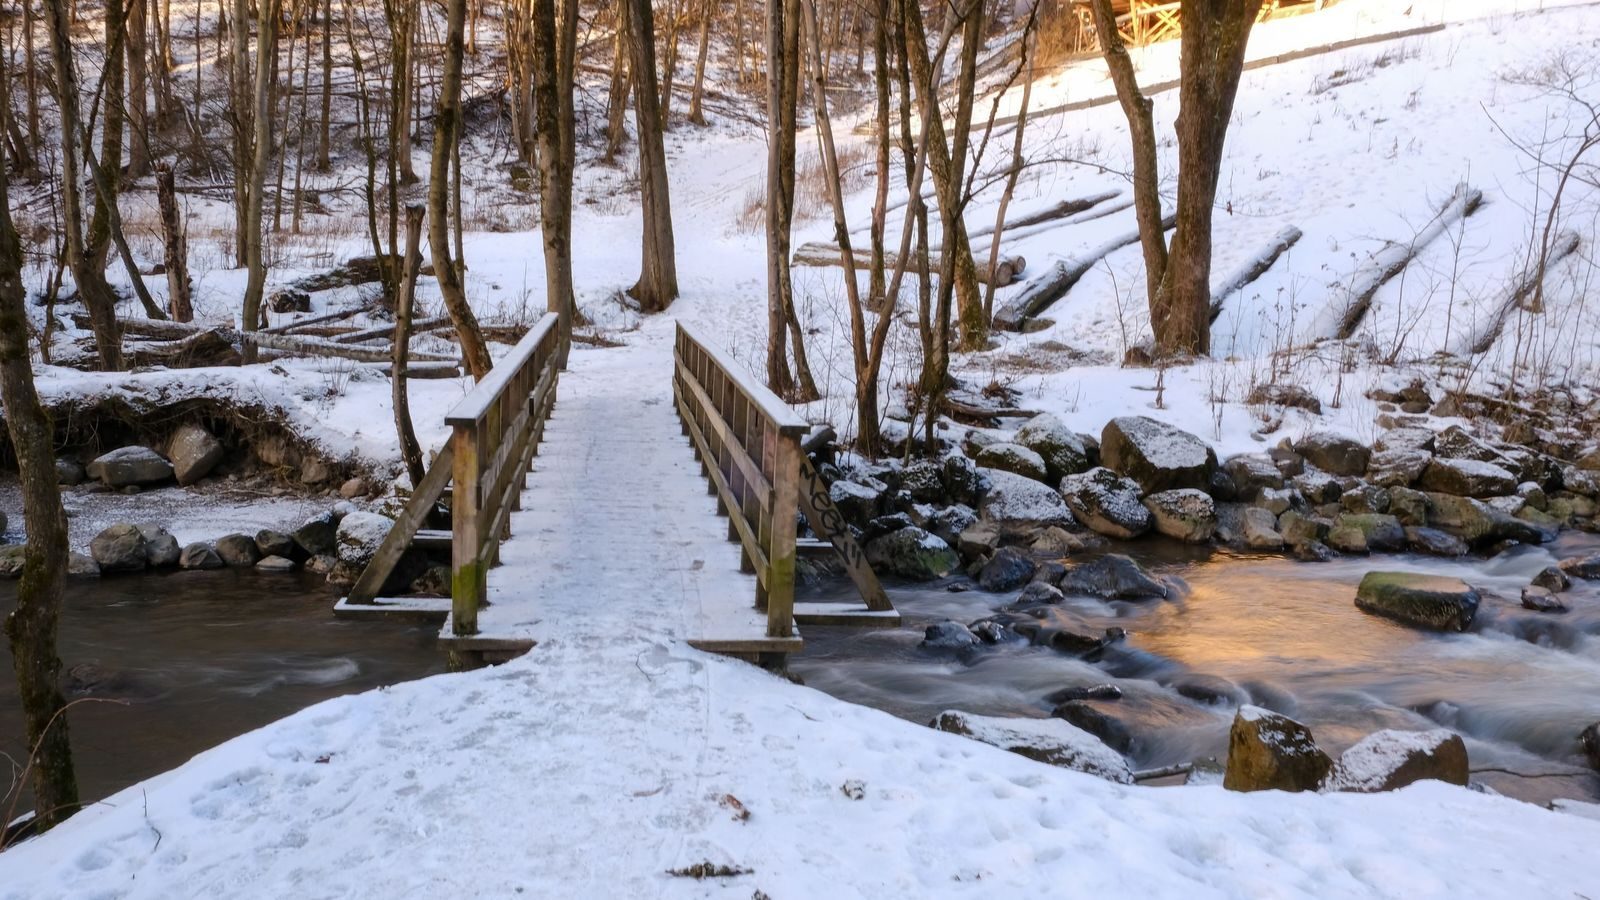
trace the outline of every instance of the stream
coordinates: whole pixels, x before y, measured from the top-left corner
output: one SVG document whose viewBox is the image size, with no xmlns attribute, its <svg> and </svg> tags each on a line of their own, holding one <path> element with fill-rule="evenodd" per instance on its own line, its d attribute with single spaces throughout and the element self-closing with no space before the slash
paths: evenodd
<svg viewBox="0 0 1600 900">
<path fill-rule="evenodd" d="M 73 753 L 82 797 L 90 802 L 178 765 L 195 754 L 323 700 L 444 671 L 445 659 L 432 643 L 436 628 L 388 621 L 345 621 L 333 617 L 334 592 L 322 577 L 304 573 L 264 574 L 249 570 L 215 570 L 68 580 L 59 643 L 64 665 L 63 687 L 69 701 L 84 697 L 117 701 L 80 703 L 69 712 Z M 27 753 L 9 646 L 0 640 L 0 751 L 21 762 Z M 0 617 L 10 613 L 16 602 L 17 582 L 0 580 Z M 0 757 L 0 794 L 10 782 L 9 765 Z"/>
<path fill-rule="evenodd" d="M 1576 735 L 1600 717 L 1600 583 L 1579 581 L 1564 597 L 1570 612 L 1545 615 L 1521 609 L 1520 590 L 1536 572 L 1559 559 L 1600 550 L 1600 537 L 1570 532 L 1545 548 L 1518 547 L 1493 558 L 1444 559 L 1407 555 L 1303 563 L 1276 556 L 1250 556 L 1150 539 L 1116 547 L 1156 574 L 1179 579 L 1184 587 L 1173 599 L 1124 602 L 1068 597 L 1057 614 L 1074 626 L 1125 628 L 1129 635 L 1092 662 L 1046 647 L 1015 643 L 959 651 L 920 648 L 924 627 L 947 618 L 967 624 L 1013 602 L 1018 592 L 985 594 L 964 577 L 930 585 L 889 587 L 906 624 L 895 630 L 806 627 L 806 650 L 790 666 L 811 687 L 924 724 L 946 708 L 994 716 L 1048 717 L 1054 705 L 1045 697 L 1062 688 L 1115 684 L 1123 699 L 1093 704 L 1125 724 L 1136 770 L 1225 756 L 1234 706 L 1243 699 L 1290 714 L 1312 728 L 1320 746 L 1334 755 L 1375 730 L 1448 727 L 1465 737 L 1475 778 L 1504 794 L 1540 803 L 1556 797 L 1600 800 L 1600 776 L 1583 765 Z M 1352 602 L 1361 577 L 1373 569 L 1418 571 L 1458 577 L 1479 588 L 1484 598 L 1471 632 L 1447 635 L 1413 630 L 1358 611 Z M 1231 694 L 1208 703 L 1187 699 L 1170 685 L 1185 678 Z M 847 581 L 809 586 L 811 597 L 853 597 Z"/>
</svg>

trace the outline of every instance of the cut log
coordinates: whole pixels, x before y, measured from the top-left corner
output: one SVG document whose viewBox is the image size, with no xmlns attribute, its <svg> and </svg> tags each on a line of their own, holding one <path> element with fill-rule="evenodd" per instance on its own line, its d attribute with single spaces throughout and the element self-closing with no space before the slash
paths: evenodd
<svg viewBox="0 0 1600 900">
<path fill-rule="evenodd" d="M 998 306 L 994 314 L 993 326 L 998 329 L 1018 331 L 1022 329 L 1027 320 L 1038 314 L 1065 295 L 1083 276 L 1108 255 L 1138 241 L 1140 237 L 1137 228 L 1118 235 L 1077 258 L 1056 261 L 1048 270 L 1025 285 L 1020 293 Z M 1174 226 L 1176 217 L 1173 213 L 1163 219 L 1163 228 L 1168 231 Z"/>
<path fill-rule="evenodd" d="M 1091 196 L 1063 201 L 1046 208 L 1005 221 L 1003 237 L 1013 236 L 1016 229 L 1025 228 L 1072 217 L 1090 210 L 1099 205 L 1120 196 L 1121 191 L 1111 190 Z M 995 228 L 990 225 L 969 232 L 969 237 L 976 238 L 991 235 Z"/>
<path fill-rule="evenodd" d="M 1464 348 L 1475 354 L 1488 352 L 1503 331 L 1506 323 L 1517 308 L 1532 312 L 1531 303 L 1540 279 L 1555 265 L 1577 251 L 1580 245 L 1580 237 L 1576 232 L 1566 231 L 1558 235 L 1551 249 L 1543 272 L 1533 271 L 1538 269 L 1537 264 L 1514 284 L 1494 310 L 1489 320 L 1480 331 L 1472 335 Z"/>
<path fill-rule="evenodd" d="M 211 329 L 237 347 L 246 339 L 260 348 L 302 356 L 335 357 L 367 362 L 389 362 L 391 357 L 390 348 L 367 345 L 348 345 L 331 340 L 261 331 L 244 334 L 230 327 L 208 327 L 194 324 L 133 318 L 123 320 L 120 325 L 124 335 L 171 340 L 180 340 Z M 438 354 L 412 353 L 412 360 L 424 362 L 457 362 L 456 357 Z"/>
<path fill-rule="evenodd" d="M 1374 254 L 1368 263 L 1354 273 L 1342 298 L 1333 300 L 1313 322 L 1308 337 L 1313 340 L 1329 337 L 1347 339 L 1355 334 L 1380 289 L 1404 270 L 1418 254 L 1455 224 L 1476 211 L 1483 202 L 1482 192 L 1461 183 L 1428 225 L 1408 241 L 1391 244 Z"/>
<path fill-rule="evenodd" d="M 348 309 L 299 320 L 263 329 L 265 333 L 285 334 L 297 331 L 309 326 L 318 325 L 351 317 L 362 311 L 362 307 L 353 307 Z"/>
<path fill-rule="evenodd" d="M 394 332 L 394 324 L 382 326 L 346 333 L 333 339 L 336 343 L 352 344 L 390 337 Z M 452 326 L 452 321 L 447 317 L 436 317 L 412 323 L 410 330 L 411 335 L 444 329 Z"/>
<path fill-rule="evenodd" d="M 1212 293 L 1210 320 L 1214 323 L 1220 314 L 1225 300 L 1259 278 L 1273 267 L 1278 259 L 1301 239 L 1303 232 L 1291 224 L 1279 231 L 1268 245 L 1234 271 Z"/>
<path fill-rule="evenodd" d="M 837 244 L 829 242 L 808 242 L 797 248 L 793 255 L 793 264 L 808 266 L 843 266 L 843 256 Z M 995 287 L 1004 287 L 1016 281 L 1019 274 L 1025 269 L 1026 261 L 1022 256 L 1002 254 L 996 266 Z M 990 283 L 991 277 L 987 259 L 974 262 L 979 281 L 985 284 Z M 885 251 L 884 266 L 888 269 L 896 268 L 899 255 Z M 940 268 L 940 258 L 938 254 L 930 254 L 929 261 L 930 270 Z M 857 267 L 865 263 L 865 253 L 856 253 Z"/>
</svg>

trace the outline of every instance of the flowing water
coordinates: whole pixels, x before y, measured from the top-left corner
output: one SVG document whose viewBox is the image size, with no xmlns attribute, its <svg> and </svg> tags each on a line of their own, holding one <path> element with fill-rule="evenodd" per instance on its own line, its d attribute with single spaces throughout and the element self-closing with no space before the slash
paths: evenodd
<svg viewBox="0 0 1600 900">
<path fill-rule="evenodd" d="M 180 764 L 196 753 L 330 697 L 443 672 L 444 656 L 432 644 L 437 629 L 395 622 L 338 620 L 331 615 L 334 595 L 322 578 L 302 573 L 268 574 L 245 570 L 217 570 L 68 580 L 59 644 L 65 670 L 62 681 L 68 700 L 84 697 L 115 702 L 81 702 L 69 711 L 72 744 L 82 797 L 91 801 Z M 0 750 L 20 762 L 27 750 L 9 649 L 0 642 Z M 0 617 L 16 604 L 16 582 L 0 582 Z M 10 782 L 7 761 L 0 757 L 0 793 Z"/>
<path fill-rule="evenodd" d="M 1311 727 L 1320 745 L 1334 754 L 1381 727 L 1415 730 L 1444 726 L 1464 735 L 1476 778 L 1506 794 L 1540 802 L 1555 797 L 1600 799 L 1600 777 L 1582 765 L 1577 734 L 1600 717 L 1600 584 L 1579 582 L 1564 598 L 1571 611 L 1557 615 L 1524 611 L 1519 591 L 1537 571 L 1561 558 L 1600 550 L 1596 536 L 1571 534 L 1544 548 L 1518 548 L 1491 559 L 1444 560 L 1413 556 L 1350 558 L 1315 565 L 1272 556 L 1243 556 L 1149 540 L 1119 547 L 1153 572 L 1180 580 L 1183 589 L 1170 601 L 1115 602 L 1073 597 L 1051 612 L 1062 626 L 1098 635 L 1107 627 L 1123 627 L 1129 635 L 1093 661 L 1022 643 L 960 651 L 920 648 L 924 626 L 947 618 L 971 623 L 1014 601 L 1017 593 L 951 592 L 969 581 L 890 590 L 907 623 L 895 631 L 807 627 L 807 649 L 791 663 L 810 686 L 923 723 L 946 708 L 999 716 L 1048 716 L 1053 706 L 1045 697 L 1060 688 L 1116 684 L 1124 699 L 1093 704 L 1127 726 L 1136 769 L 1224 756 L 1234 706 L 1244 699 L 1291 714 Z M 1479 588 L 1484 598 L 1471 632 L 1446 635 L 1413 630 L 1361 612 L 1352 604 L 1357 583 L 1372 569 L 1419 571 L 1459 577 Z M 1209 703 L 1187 699 L 1172 684 L 1204 682 L 1218 697 Z M 812 589 L 820 595 L 844 595 L 848 585 L 829 584 Z"/>
</svg>

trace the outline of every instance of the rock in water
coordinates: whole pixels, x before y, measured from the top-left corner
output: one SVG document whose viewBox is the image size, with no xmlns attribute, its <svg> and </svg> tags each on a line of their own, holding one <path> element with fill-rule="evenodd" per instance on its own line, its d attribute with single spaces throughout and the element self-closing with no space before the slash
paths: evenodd
<svg viewBox="0 0 1600 900">
<path fill-rule="evenodd" d="M 148 565 L 153 568 L 165 568 L 177 565 L 181 553 L 181 549 L 175 537 L 164 528 L 152 525 L 142 525 L 140 530 L 146 542 L 146 556 Z"/>
<path fill-rule="evenodd" d="M 336 525 L 331 517 L 326 515 L 314 518 L 306 522 L 292 534 L 294 540 L 308 557 L 333 554 L 336 548 Z"/>
<path fill-rule="evenodd" d="M 155 451 L 139 446 L 128 446 L 105 454 L 91 462 L 87 468 L 87 474 L 113 488 L 154 484 L 172 479 L 174 473 L 172 464 Z"/>
<path fill-rule="evenodd" d="M 218 539 L 216 543 L 216 553 L 228 567 L 253 567 L 261 557 L 253 538 L 243 534 L 231 534 Z"/>
<path fill-rule="evenodd" d="M 957 649 L 977 645 L 980 641 L 967 626 L 952 620 L 946 620 L 926 627 L 922 647 L 940 649 Z"/>
<path fill-rule="evenodd" d="M 868 561 L 876 570 L 912 580 L 932 580 L 946 576 L 960 566 L 959 557 L 945 542 L 918 527 L 910 526 L 872 540 L 865 546 Z"/>
<path fill-rule="evenodd" d="M 1038 453 L 1019 444 L 1002 442 L 986 446 L 978 454 L 976 461 L 979 466 L 1013 473 L 1039 481 L 1046 481 L 1048 473 L 1045 462 Z"/>
<path fill-rule="evenodd" d="M 1580 745 L 1591 767 L 1600 772 L 1600 721 L 1590 725 L 1581 732 L 1579 739 Z"/>
<path fill-rule="evenodd" d="M 102 572 L 127 572 L 144 570 L 147 565 L 147 549 L 145 536 L 138 526 L 126 523 L 120 523 L 109 526 L 94 537 L 90 545 L 91 554 Z"/>
<path fill-rule="evenodd" d="M 1383 730 L 1370 735 L 1351 747 L 1342 754 L 1326 786 L 1332 791 L 1371 792 L 1395 790 L 1419 781 L 1430 779 L 1463 786 L 1468 785 L 1469 765 L 1466 747 L 1461 737 L 1445 729 L 1436 729 L 1424 732 Z"/>
<path fill-rule="evenodd" d="M 1440 631 L 1465 631 L 1471 625 L 1480 602 L 1480 593 L 1461 580 L 1449 577 L 1399 572 L 1369 572 L 1363 579 L 1358 589 L 1355 605 L 1363 611 L 1385 617 L 1409 626 Z"/>
<path fill-rule="evenodd" d="M 1083 436 L 1072 431 L 1053 414 L 1043 413 L 1031 419 L 1016 432 L 1013 441 L 1039 455 L 1046 467 L 1049 483 L 1057 483 L 1066 476 L 1085 471 L 1092 466 L 1095 455 L 1088 441 Z"/>
<path fill-rule="evenodd" d="M 1092 596 L 1108 599 L 1135 600 L 1165 598 L 1168 594 L 1167 586 L 1149 575 L 1132 559 L 1123 555 L 1109 554 L 1089 562 L 1075 566 L 1068 570 L 1060 583 L 1060 589 L 1065 594 Z"/>
<path fill-rule="evenodd" d="M 1570 578 L 1578 578 L 1587 580 L 1600 579 L 1600 553 L 1582 557 L 1576 557 L 1563 560 L 1559 563 L 1559 570 Z"/>
<path fill-rule="evenodd" d="M 1036 568 L 1036 563 L 1026 555 L 1011 547 L 999 549 L 981 571 L 977 578 L 980 588 L 986 591 L 997 592 L 1013 590 L 1027 583 L 1032 577 Z"/>
<path fill-rule="evenodd" d="M 1061 492 L 1075 518 L 1096 532 L 1119 539 L 1131 539 L 1148 531 L 1151 526 L 1151 514 L 1140 501 L 1140 485 L 1131 479 L 1121 477 L 1109 469 L 1101 467 L 1063 479 L 1060 486 Z"/>
<path fill-rule="evenodd" d="M 187 570 L 202 570 L 223 568 L 225 564 L 213 548 L 208 544 L 201 542 L 196 542 L 185 547 L 180 555 L 179 568 Z"/>
<path fill-rule="evenodd" d="M 1523 588 L 1521 592 L 1521 607 L 1532 611 L 1550 613 L 1562 613 L 1567 611 L 1567 607 L 1548 589 L 1535 585 L 1530 585 Z"/>
<path fill-rule="evenodd" d="M 1125 759 L 1093 735 L 1060 719 L 1033 719 L 984 717 L 958 711 L 945 711 L 930 723 L 933 729 L 966 736 L 1036 761 L 1093 775 L 1123 784 L 1132 784 L 1132 774 Z"/>
<path fill-rule="evenodd" d="M 339 523 L 336 536 L 337 554 L 341 562 L 354 567 L 365 567 L 370 561 L 394 524 L 387 516 L 368 512 L 354 512 L 345 516 Z"/>
<path fill-rule="evenodd" d="M 1074 521 L 1065 501 L 1057 490 L 1040 482 L 1013 473 L 990 469 L 981 469 L 977 471 L 989 481 L 989 487 L 978 508 L 980 519 L 995 526 L 1002 535 L 1033 534 L 1049 526 L 1071 526 Z"/>
<path fill-rule="evenodd" d="M 256 533 L 255 540 L 258 550 L 263 558 L 278 556 L 293 560 L 298 556 L 303 556 L 300 549 L 291 536 L 269 529 L 264 529 Z"/>
<path fill-rule="evenodd" d="M 1229 750 L 1223 784 L 1226 789 L 1238 791 L 1279 790 L 1295 792 L 1318 790 L 1334 767 L 1331 758 L 1317 746 L 1309 729 L 1294 720 L 1253 705 L 1240 707 L 1234 718 L 1229 737 Z"/>
<path fill-rule="evenodd" d="M 268 572 L 291 572 L 297 567 L 294 561 L 285 557 L 273 555 L 262 558 L 257 562 L 255 567 L 257 571 Z"/>
<path fill-rule="evenodd" d="M 68 576 L 85 578 L 92 577 L 98 577 L 101 573 L 99 565 L 91 556 L 75 552 L 70 552 L 67 570 Z"/>
<path fill-rule="evenodd" d="M 1532 585 L 1542 587 L 1553 593 L 1560 593 L 1569 589 L 1571 585 L 1571 580 L 1563 570 L 1557 566 L 1547 566 L 1534 576 L 1531 582 Z"/>
<path fill-rule="evenodd" d="M 223 446 L 208 430 L 196 423 L 185 423 L 175 431 L 168 445 L 168 453 L 177 482 L 181 485 L 189 485 L 205 477 L 221 462 L 225 454 Z"/>
<path fill-rule="evenodd" d="M 1181 488 L 1207 489 L 1217 468 L 1216 452 L 1198 437 L 1149 417 L 1133 416 L 1113 418 L 1104 428 L 1101 440 L 1101 453 L 1103 465 L 1132 478 L 1148 493 Z"/>
</svg>

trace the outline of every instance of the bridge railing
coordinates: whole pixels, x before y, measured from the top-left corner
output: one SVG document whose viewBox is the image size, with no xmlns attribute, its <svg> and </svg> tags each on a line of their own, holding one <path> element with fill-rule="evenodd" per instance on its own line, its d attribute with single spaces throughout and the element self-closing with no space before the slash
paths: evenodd
<svg viewBox="0 0 1600 900">
<path fill-rule="evenodd" d="M 743 570 L 757 575 L 756 607 L 767 612 L 767 637 L 788 639 L 793 633 L 798 487 L 802 454 L 800 443 L 810 425 L 726 353 L 680 322 L 676 325 L 674 395 L 685 433 L 690 436 L 722 512 L 729 518 L 729 539 L 741 544 Z"/>
<path fill-rule="evenodd" d="M 509 513 L 518 507 L 527 472 L 555 399 L 562 339 L 556 314 L 548 312 L 489 373 L 446 415 L 446 423 L 453 428 L 452 519 L 452 632 L 460 637 L 477 633 L 477 614 L 486 597 L 487 571 L 497 560 L 500 541 L 509 536 Z"/>
</svg>

